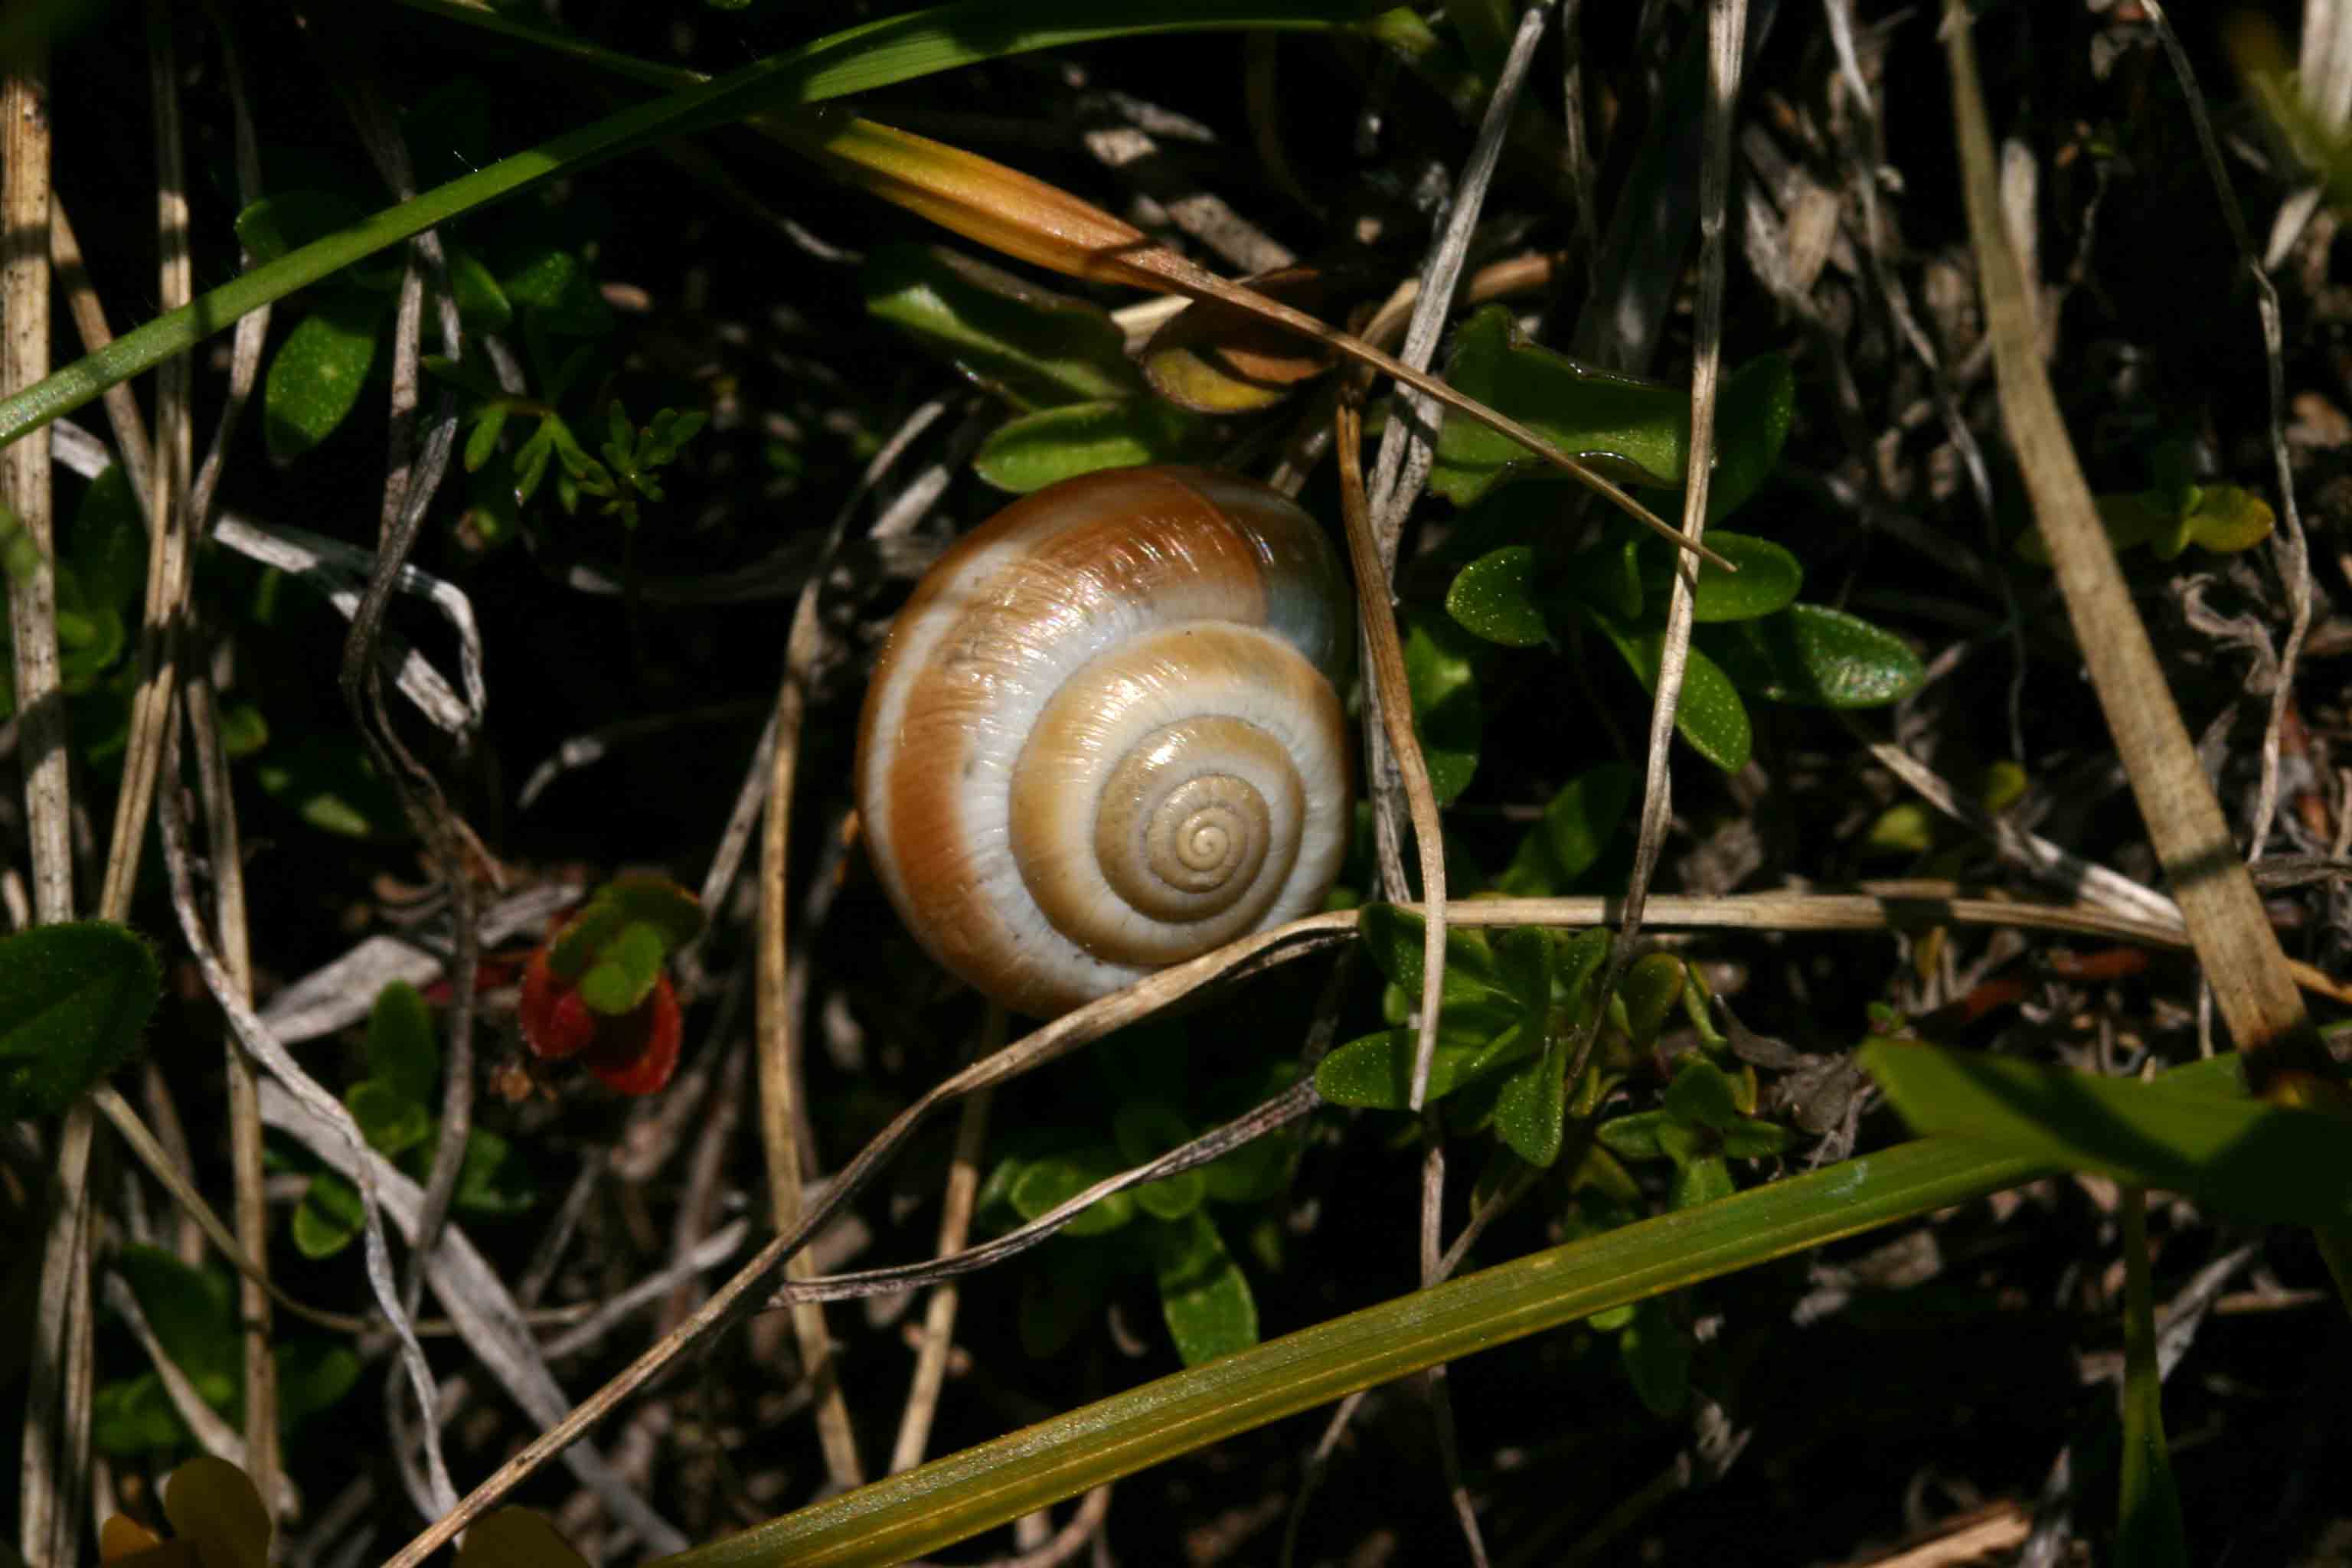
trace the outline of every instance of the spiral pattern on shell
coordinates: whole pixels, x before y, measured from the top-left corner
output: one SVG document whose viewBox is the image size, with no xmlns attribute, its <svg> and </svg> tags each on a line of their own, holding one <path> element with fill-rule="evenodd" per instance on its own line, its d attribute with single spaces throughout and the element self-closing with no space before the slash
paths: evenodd
<svg viewBox="0 0 2352 1568">
<path fill-rule="evenodd" d="M 870 686 L 859 734 L 856 796 L 881 881 L 911 930 L 941 963 L 1014 1010 L 1048 1017 L 1246 933 L 1311 911 L 1336 878 L 1349 824 L 1348 735 L 1338 690 L 1354 651 L 1349 592 L 1331 546 L 1315 522 L 1279 493 L 1235 476 L 1185 467 L 1098 471 L 1018 500 L 949 550 L 894 623 Z"/>
</svg>

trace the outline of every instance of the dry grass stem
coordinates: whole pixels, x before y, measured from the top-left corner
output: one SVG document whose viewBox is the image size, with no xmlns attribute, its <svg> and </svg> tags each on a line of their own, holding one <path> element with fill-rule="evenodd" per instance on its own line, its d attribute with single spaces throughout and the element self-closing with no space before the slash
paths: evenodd
<svg viewBox="0 0 2352 1568">
<path fill-rule="evenodd" d="M 910 1469 L 922 1462 L 947 1370 L 961 1292 L 951 1280 L 935 1285 L 926 1308 L 917 1363 L 889 1465 L 891 1473 Z M 966 1099 L 961 1112 L 942 1204 L 935 1256 L 943 1260 L 964 1249 L 981 1180 L 981 1164 L 992 1096 L 983 1089 Z M 1001 1005 L 990 1003 L 977 1054 L 984 1056 L 1002 1047 L 1008 1033 L 1008 1017 Z"/>
<path fill-rule="evenodd" d="M 2039 352 L 2032 310 L 2000 215 L 1990 130 L 1977 74 L 1970 20 L 1964 7 L 1948 3 L 1945 30 L 1967 205 L 2006 426 L 2083 654 L 2151 837 L 2221 1009 L 2258 1083 L 2278 1066 L 2333 1076 L 2259 899 L 2182 722 L 2083 478 Z"/>
<path fill-rule="evenodd" d="M 1725 228 L 1729 175 L 1730 123 L 1738 91 L 1747 12 L 1745 0 L 1713 0 L 1706 10 L 1707 70 L 1697 212 L 1699 251 L 1689 443 L 1682 526 L 1684 536 L 1694 542 L 1704 536 L 1712 479 L 1715 405 L 1721 377 L 1721 317 L 1725 281 Z M 1671 756 L 1694 620 L 1696 568 L 1685 558 L 1676 558 L 1653 697 L 1643 795 L 1622 921 L 1611 945 L 1608 966 L 1598 994 L 1612 998 L 1630 963 L 1672 811 Z M 1580 1041 L 1570 1067 L 1570 1079 L 1582 1072 L 1590 1036 Z"/>
<path fill-rule="evenodd" d="M 181 622 L 194 562 L 187 490 L 193 455 L 190 356 L 184 353 L 165 360 L 157 369 L 155 422 L 146 509 L 152 525 L 143 615 L 139 641 L 141 681 L 134 700 L 100 908 L 105 919 L 122 920 L 130 910 L 163 757 L 174 720 Z M 155 129 L 159 306 L 166 311 L 187 305 L 194 292 L 179 105 L 177 52 L 171 10 L 159 0 L 150 0 L 147 29 Z"/>
<path fill-rule="evenodd" d="M 84 354 L 95 354 L 115 340 L 102 305 L 87 274 L 83 258 L 63 203 L 53 198 L 50 217 L 50 254 L 60 292 L 65 296 Z M 115 437 L 121 459 L 144 521 L 153 526 L 148 510 L 152 490 L 151 442 L 131 384 L 118 381 L 103 393 L 103 405 Z"/>
<path fill-rule="evenodd" d="M 775 738 L 767 788 L 759 889 L 760 907 L 756 978 L 757 1053 L 761 1139 L 767 1166 L 772 1219 L 779 1234 L 793 1235 L 803 1222 L 804 1164 L 814 1165 L 813 1152 L 805 1147 L 806 1119 L 801 1066 L 801 1020 L 793 1015 L 789 980 L 788 860 L 793 786 L 809 685 L 824 636 L 816 602 L 825 574 L 822 562 L 803 584 L 788 633 L 783 677 L 779 686 L 772 728 Z M 822 1307 L 815 1303 L 795 1304 L 791 1316 L 804 1373 L 816 1391 L 816 1421 L 828 1474 L 838 1488 L 861 1486 L 865 1476 Z M 845 510 L 835 522 L 824 558 L 836 547 L 849 515 Z M 805 1274 L 809 1263 L 796 1254 L 788 1267 Z"/>
<path fill-rule="evenodd" d="M 1416 1021 L 1418 1042 L 1411 1096 L 1411 1108 L 1419 1111 L 1424 1100 L 1439 1023 L 1444 952 L 1445 876 L 1442 832 L 1435 799 L 1412 722 L 1412 703 L 1399 632 L 1364 491 L 1360 460 L 1360 413 L 1353 399 L 1343 397 L 1338 411 L 1335 442 L 1339 457 L 1345 531 L 1356 582 L 1362 645 L 1367 658 L 1370 716 L 1377 719 L 1401 778 L 1412 821 L 1423 886 L 1434 913 L 1425 923 L 1421 996 Z"/>
<path fill-rule="evenodd" d="M 402 1361 L 426 1420 L 429 1434 L 436 1404 L 433 1375 L 415 1335 L 412 1314 L 403 1306 L 394 1280 L 373 1168 L 367 1163 L 365 1137 L 343 1104 L 312 1079 L 273 1037 L 240 994 L 236 981 L 214 948 L 197 903 L 193 879 L 194 855 L 174 784 L 159 792 L 158 822 L 173 903 L 183 937 L 215 1004 L 220 1006 L 239 1043 L 299 1102 L 343 1140 L 355 1161 L 362 1217 L 363 1258 L 369 1284 L 400 1346 Z M 167 731 L 162 764 L 166 774 L 177 773 L 177 733 Z M 428 1464 L 439 1459 L 438 1445 L 427 1437 Z M 446 1468 L 438 1479 L 446 1485 Z"/>
</svg>

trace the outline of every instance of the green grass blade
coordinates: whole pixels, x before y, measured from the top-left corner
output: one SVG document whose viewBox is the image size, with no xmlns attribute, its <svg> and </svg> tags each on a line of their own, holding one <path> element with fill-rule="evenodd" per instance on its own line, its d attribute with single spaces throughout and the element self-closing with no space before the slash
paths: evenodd
<svg viewBox="0 0 2352 1568">
<path fill-rule="evenodd" d="M 0 402 L 0 447 L 81 406 L 110 387 L 197 343 L 249 313 L 407 238 L 559 174 L 571 173 L 661 137 L 713 127 L 753 112 L 804 106 L 1002 56 L 1125 37 L 1221 28 L 1320 27 L 1349 20 L 1362 7 L 1303 0 L 1138 0 L 1112 8 L 1092 0 L 1053 0 L 1019 5 L 1000 0 L 970 1 L 850 28 L 605 118 L 435 188 L 237 277 Z M 444 5 L 435 9 L 478 21 L 471 7 Z M 591 50 L 584 58 L 611 67 L 610 51 Z"/>
<path fill-rule="evenodd" d="M 2122 1408 L 2123 1447 L 2116 1561 L 2152 1568 L 2188 1568 L 2181 1509 L 2171 1469 L 2161 1411 L 2161 1382 L 2147 1250 L 2145 1191 L 2126 1187 L 2121 1201 L 2123 1247 L 2126 1265 L 2126 1363 Z"/>
<path fill-rule="evenodd" d="M 1860 1058 L 1916 1131 L 1977 1139 L 2063 1167 L 2098 1171 L 2124 1184 L 2187 1194 L 2217 1210 L 2252 1219 L 2340 1227 L 2352 1223 L 2352 1122 L 2340 1114 L 2194 1090 L 2163 1078 L 2148 1083 L 2105 1079 L 2017 1059 L 1874 1039 Z"/>
<path fill-rule="evenodd" d="M 1373 1384 L 1663 1292 L 2041 1177 L 2052 1168 L 2042 1162 L 1955 1140 L 1923 1140 L 1530 1256 L 1349 1315 L 1154 1383 L 813 1506 L 747 1532 L 661 1561 L 657 1568 L 764 1568 L 891 1563 L 949 1544 L 1100 1484 Z"/>
</svg>

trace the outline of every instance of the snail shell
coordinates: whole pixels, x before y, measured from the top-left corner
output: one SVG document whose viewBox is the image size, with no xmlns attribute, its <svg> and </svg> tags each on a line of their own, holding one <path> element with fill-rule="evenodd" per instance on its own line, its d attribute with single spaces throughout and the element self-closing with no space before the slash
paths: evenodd
<svg viewBox="0 0 2352 1568">
<path fill-rule="evenodd" d="M 1242 935 L 1312 910 L 1335 879 L 1350 825 L 1348 734 L 1337 689 L 1354 654 L 1349 591 L 1330 544 L 1314 521 L 1274 489 L 1200 468 L 1156 467 L 1098 472 L 1061 482 L 1014 503 L 957 543 L 926 576 L 892 627 L 869 689 L 858 741 L 858 807 L 882 881 L 908 925 L 942 964 L 1015 1011 L 1049 1017 Z"/>
</svg>

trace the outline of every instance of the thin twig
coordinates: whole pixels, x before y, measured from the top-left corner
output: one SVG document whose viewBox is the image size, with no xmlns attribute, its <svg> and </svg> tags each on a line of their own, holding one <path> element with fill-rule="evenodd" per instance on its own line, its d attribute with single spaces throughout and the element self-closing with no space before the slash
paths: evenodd
<svg viewBox="0 0 2352 1568">
<path fill-rule="evenodd" d="M 760 1127 L 767 1165 L 772 1218 L 779 1233 L 792 1235 L 803 1221 L 802 1079 L 799 1024 L 790 1000 L 787 871 L 793 792 L 809 683 L 823 636 L 816 598 L 850 514 L 845 508 L 836 519 L 816 567 L 803 584 L 788 634 L 784 673 L 779 686 L 773 725 L 776 737 L 768 784 L 761 868 L 756 1004 Z M 805 1373 L 816 1390 L 816 1424 L 829 1477 L 844 1489 L 862 1484 L 864 1474 L 821 1305 L 796 1303 L 791 1316 Z M 806 1274 L 807 1263 L 796 1256 L 791 1267 Z"/>
<path fill-rule="evenodd" d="M 2097 516 L 2037 348 L 2032 314 L 2000 216 L 1990 131 L 1976 68 L 1971 19 L 1958 0 L 1948 0 L 1944 38 L 1950 65 L 1965 194 L 2000 386 L 2002 414 L 2085 661 L 2150 834 L 2223 1015 L 2258 1083 L 2279 1066 L 2334 1076 L 2201 766 Z"/>
<path fill-rule="evenodd" d="M 65 296 L 85 355 L 97 353 L 114 340 L 101 303 L 89 278 L 81 252 L 62 201 L 53 197 L 50 216 L 50 254 L 59 289 Z M 123 468 L 142 520 L 152 528 L 148 509 L 152 492 L 152 446 L 130 382 L 118 382 L 107 387 L 102 402 L 115 437 Z"/>
<path fill-rule="evenodd" d="M 1712 479 L 1715 406 L 1721 374 L 1721 336 L 1731 121 L 1739 87 L 1747 15 L 1746 0 L 1714 0 L 1707 8 L 1707 84 L 1698 197 L 1699 257 L 1689 443 L 1682 525 L 1685 537 L 1696 542 L 1705 532 Z M 1629 964 L 1671 814 L 1672 783 L 1670 757 L 1693 626 L 1696 567 L 1677 560 L 1654 690 L 1643 794 L 1622 924 L 1613 942 L 1600 996 L 1610 998 Z M 1570 1077 L 1581 1072 L 1588 1037 L 1570 1067 Z"/>
<path fill-rule="evenodd" d="M 271 1301 L 267 1270 L 268 1225 L 257 1081 L 250 1062 L 230 1034 L 224 1035 L 237 1238 L 262 1274 L 240 1279 L 239 1314 L 244 1330 L 245 1468 L 264 1497 L 276 1499 L 282 1476 L 278 1440 L 277 1363 L 271 1339 Z M 242 1000 L 250 1002 L 253 983 L 241 844 L 227 759 L 222 745 L 212 687 L 199 670 L 193 670 L 184 689 L 184 705 L 194 753 L 214 881 L 215 931 L 225 965 Z"/>
<path fill-rule="evenodd" d="M 364 1135 L 341 1102 L 325 1090 L 269 1033 L 238 993 L 235 980 L 213 947 L 198 908 L 193 882 L 191 852 L 175 781 L 159 793 L 157 818 L 173 907 L 180 927 L 206 986 L 241 1043 L 289 1092 L 347 1142 L 355 1157 L 366 1152 Z M 364 1272 L 394 1333 L 430 1433 L 435 1403 L 433 1376 L 396 1287 L 373 1170 L 362 1160 L 356 1180 L 362 1200 Z M 177 736 L 167 731 L 163 766 L 167 774 L 177 768 Z M 427 1440 L 428 1463 L 440 1463 L 437 1443 Z M 438 1479 L 447 1484 L 445 1466 Z"/>
<path fill-rule="evenodd" d="M 89 1405 L 89 1166 L 95 1121 L 86 1103 L 76 1104 L 58 1129 L 21 1439 L 19 1551 L 27 1563 L 61 1563 L 77 1559 Z M 74 903 L 66 722 L 57 642 L 49 444 L 45 432 L 37 432 L 0 452 L 0 500 L 39 552 L 34 570 L 11 578 L 10 603 L 19 755 L 24 776 L 36 921 L 70 921 Z M 0 169 L 5 169 L 5 192 L 0 194 L 0 395 L 11 395 L 45 378 L 49 358 L 50 129 L 48 116 L 48 58 L 45 39 L 21 44 L 0 87 Z"/>
<path fill-rule="evenodd" d="M 916 1367 L 889 1466 L 892 1473 L 912 1468 L 922 1462 L 946 1373 L 959 1301 L 959 1289 L 951 1280 L 935 1286 L 927 1306 Z M 942 1205 L 935 1257 L 944 1259 L 965 1248 L 980 1181 L 981 1163 L 992 1097 L 984 1089 L 966 1099 L 960 1117 Z M 1008 1017 L 1001 1004 L 989 1004 L 977 1054 L 984 1056 L 1003 1047 L 1008 1030 Z"/>
<path fill-rule="evenodd" d="M 163 752 L 168 744 L 176 699 L 180 625 L 193 562 L 186 500 L 193 442 L 189 356 L 184 353 L 165 360 L 156 370 L 156 408 L 147 515 L 152 521 L 142 622 L 139 645 L 141 681 L 135 695 L 100 907 L 106 919 L 124 919 L 130 909 Z M 194 295 L 172 12 L 161 0 L 150 0 L 148 33 L 155 129 L 159 258 L 158 298 L 164 311 L 184 307 Z"/>
<path fill-rule="evenodd" d="M 1425 924 L 1422 983 L 1417 1021 L 1418 1041 L 1410 1105 L 1417 1112 L 1424 1102 L 1441 1011 L 1444 942 L 1445 876 L 1442 832 L 1424 761 L 1412 726 L 1411 699 L 1402 647 L 1364 493 L 1360 459 L 1360 412 L 1355 398 L 1343 396 L 1336 414 L 1335 443 L 1339 458 L 1345 530 L 1357 581 L 1362 641 L 1370 675 L 1369 708 L 1374 709 L 1404 786 L 1414 830 L 1425 896 L 1434 915 Z"/>
</svg>

